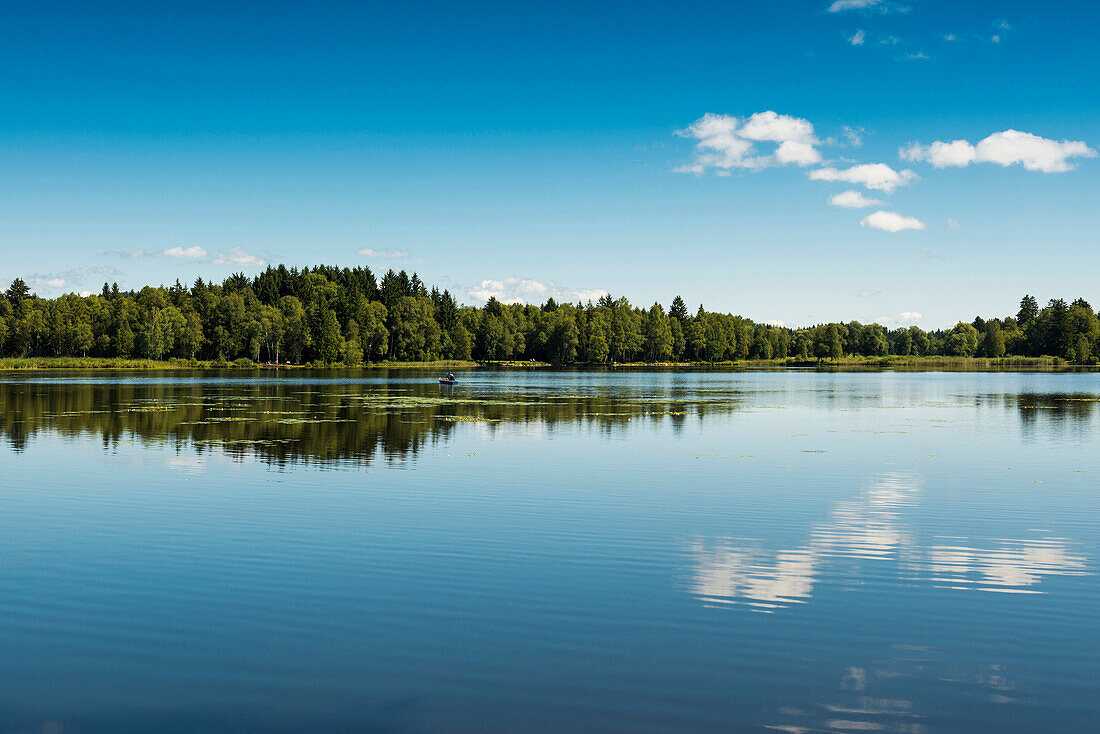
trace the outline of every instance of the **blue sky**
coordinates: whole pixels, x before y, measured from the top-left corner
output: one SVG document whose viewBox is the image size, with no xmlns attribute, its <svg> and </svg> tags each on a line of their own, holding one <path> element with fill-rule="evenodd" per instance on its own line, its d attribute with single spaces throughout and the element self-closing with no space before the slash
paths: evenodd
<svg viewBox="0 0 1100 734">
<path fill-rule="evenodd" d="M 689 304 L 798 325 L 845 318 L 939 327 L 980 315 L 1011 313 L 1022 294 L 1099 300 L 1100 56 L 1094 36 L 1100 9 L 1085 3 L 774 0 L 770 2 L 506 3 L 34 3 L 6 7 L 0 33 L 0 280 L 22 275 L 43 295 L 98 289 L 105 279 L 125 287 L 255 271 L 264 263 L 366 265 L 412 269 L 472 304 L 492 293 L 506 299 L 577 298 L 607 290 L 644 305 L 681 294 Z"/>
</svg>

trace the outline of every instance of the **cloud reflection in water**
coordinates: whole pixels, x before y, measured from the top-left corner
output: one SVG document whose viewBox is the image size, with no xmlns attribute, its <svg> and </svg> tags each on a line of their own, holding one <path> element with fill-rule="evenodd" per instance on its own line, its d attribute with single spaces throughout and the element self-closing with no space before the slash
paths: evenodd
<svg viewBox="0 0 1100 734">
<path fill-rule="evenodd" d="M 770 551 L 750 541 L 727 538 L 709 541 L 697 540 L 688 548 L 694 560 L 689 591 L 706 605 L 745 605 L 764 613 L 809 600 L 830 559 L 895 560 L 908 579 L 954 588 L 1015 593 L 1043 593 L 1037 587 L 1046 576 L 1087 574 L 1087 558 L 1071 551 L 1069 541 L 1060 538 L 1006 539 L 986 548 L 961 540 L 922 547 L 914 538 L 913 530 L 901 521 L 902 510 L 913 505 L 920 486 L 912 476 L 888 475 L 874 484 L 856 500 L 839 504 L 824 523 L 811 529 L 809 544 L 798 548 Z"/>
</svg>

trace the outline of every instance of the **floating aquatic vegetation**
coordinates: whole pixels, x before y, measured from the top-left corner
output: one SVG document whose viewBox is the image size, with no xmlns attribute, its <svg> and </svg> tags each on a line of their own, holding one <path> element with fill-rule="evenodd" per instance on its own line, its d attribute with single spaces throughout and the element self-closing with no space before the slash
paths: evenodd
<svg viewBox="0 0 1100 734">
<path fill-rule="evenodd" d="M 211 417 L 196 421 L 181 421 L 177 425 L 202 425 L 218 423 L 247 422 L 253 422 L 257 419 L 246 417 L 231 416 L 229 417 Z"/>
<path fill-rule="evenodd" d="M 300 439 L 285 438 L 281 439 L 230 439 L 216 438 L 214 439 L 203 439 L 192 441 L 196 445 L 218 445 L 222 446 L 235 445 L 274 445 L 300 442 Z"/>
<path fill-rule="evenodd" d="M 436 416 L 437 420 L 452 422 L 501 422 L 501 419 L 467 416 Z"/>
<path fill-rule="evenodd" d="M 267 422 L 274 423 L 286 425 L 308 424 L 329 423 L 354 423 L 356 419 L 316 418 L 286 418 Z"/>
</svg>

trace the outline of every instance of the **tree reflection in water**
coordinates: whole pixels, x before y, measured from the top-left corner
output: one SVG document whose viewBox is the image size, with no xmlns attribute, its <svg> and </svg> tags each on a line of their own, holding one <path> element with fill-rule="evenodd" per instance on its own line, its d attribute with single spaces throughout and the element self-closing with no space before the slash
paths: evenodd
<svg viewBox="0 0 1100 734">
<path fill-rule="evenodd" d="M 612 432 L 635 420 L 668 420 L 677 431 L 688 418 L 740 409 L 744 396 L 733 390 L 666 389 L 660 396 L 638 389 L 592 389 L 576 395 L 534 387 L 477 393 L 440 387 L 426 381 L 299 380 L 279 379 L 198 381 L 194 379 L 166 380 L 158 376 L 157 380 L 69 380 L 23 379 L 0 382 L 0 432 L 18 452 L 38 433 L 48 431 L 67 437 L 97 435 L 107 450 L 124 440 L 192 447 L 198 452 L 217 450 L 236 457 L 250 456 L 273 464 L 342 462 L 370 464 L 380 457 L 397 463 L 416 455 L 425 445 L 447 440 L 461 423 L 481 423 L 492 433 L 510 424 L 538 423 L 550 429 L 559 424 L 584 423 Z"/>
</svg>

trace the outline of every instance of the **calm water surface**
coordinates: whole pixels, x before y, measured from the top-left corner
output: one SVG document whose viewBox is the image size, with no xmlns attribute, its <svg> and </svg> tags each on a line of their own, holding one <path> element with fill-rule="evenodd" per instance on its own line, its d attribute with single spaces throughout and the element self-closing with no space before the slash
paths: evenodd
<svg viewBox="0 0 1100 734">
<path fill-rule="evenodd" d="M 428 373 L 0 374 L 0 732 L 695 731 L 1094 732 L 1100 719 L 1100 375 L 1003 373 L 636 373 L 472 372 L 448 389 Z"/>
</svg>

